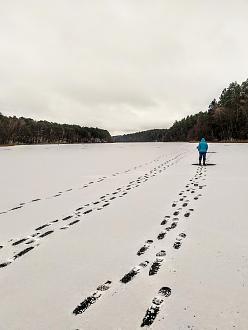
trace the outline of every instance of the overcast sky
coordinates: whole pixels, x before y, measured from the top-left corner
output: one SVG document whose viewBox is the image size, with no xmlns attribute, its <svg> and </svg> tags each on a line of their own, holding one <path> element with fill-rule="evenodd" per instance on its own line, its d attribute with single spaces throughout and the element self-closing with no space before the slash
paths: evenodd
<svg viewBox="0 0 248 330">
<path fill-rule="evenodd" d="M 71 123 L 108 129 L 112 134 L 125 133 L 154 128 L 167 128 L 176 120 L 193 113 L 207 110 L 208 104 L 232 81 L 242 82 L 248 78 L 248 45 L 247 41 L 248 23 L 248 0 L 236 0 L 89 0 L 0 0 L 0 112 L 9 115 L 25 116 L 53 121 Z"/>
</svg>

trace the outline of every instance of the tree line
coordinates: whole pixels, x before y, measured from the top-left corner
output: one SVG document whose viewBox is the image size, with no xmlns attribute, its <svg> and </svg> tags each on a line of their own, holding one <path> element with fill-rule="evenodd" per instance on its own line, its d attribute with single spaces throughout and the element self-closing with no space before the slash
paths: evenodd
<svg viewBox="0 0 248 330">
<path fill-rule="evenodd" d="M 231 83 L 228 87 L 223 90 L 218 100 L 214 99 L 210 104 L 207 111 L 188 116 L 179 121 L 177 121 L 168 129 L 156 129 L 119 136 L 112 137 L 114 142 L 143 142 L 160 141 L 164 142 L 189 141 L 195 141 L 203 137 L 210 141 L 216 142 L 221 141 L 228 141 L 232 142 L 239 141 L 248 141 L 248 79 L 240 84 L 236 82 Z"/>
<path fill-rule="evenodd" d="M 110 142 L 112 141 L 110 133 L 106 130 L 96 128 L 82 127 L 78 125 L 61 124 L 45 121 L 36 121 L 32 119 L 22 117 L 18 118 L 14 116 L 12 117 L 7 117 L 0 113 L 0 145 L 23 144 L 35 144 L 58 143 L 87 143 Z"/>
</svg>

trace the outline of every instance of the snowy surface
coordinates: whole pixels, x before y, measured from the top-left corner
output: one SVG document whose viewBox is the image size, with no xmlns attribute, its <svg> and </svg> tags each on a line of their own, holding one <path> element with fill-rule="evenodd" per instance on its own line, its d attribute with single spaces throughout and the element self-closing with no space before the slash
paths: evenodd
<svg viewBox="0 0 248 330">
<path fill-rule="evenodd" d="M 196 145 L 183 143 L 135 143 L 129 144 L 21 146 L 0 148 L 1 169 L 0 194 L 0 330 L 77 330 L 129 330 L 147 328 L 159 330 L 196 329 L 248 329 L 248 238 L 247 203 L 248 177 L 247 172 L 248 144 L 210 144 L 208 162 L 217 165 L 204 167 L 192 166 L 197 160 Z"/>
</svg>

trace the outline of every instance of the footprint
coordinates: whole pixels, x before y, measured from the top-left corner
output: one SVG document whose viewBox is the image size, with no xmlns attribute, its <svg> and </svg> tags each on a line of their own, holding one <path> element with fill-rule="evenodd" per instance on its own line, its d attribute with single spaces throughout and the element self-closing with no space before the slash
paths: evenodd
<svg viewBox="0 0 248 330">
<path fill-rule="evenodd" d="M 161 257 L 167 256 L 166 255 L 166 251 L 164 250 L 162 250 L 156 254 L 156 256 Z"/>
<path fill-rule="evenodd" d="M 172 229 L 176 228 L 177 224 L 176 222 L 172 222 L 171 227 L 170 225 L 171 229 Z"/>
<path fill-rule="evenodd" d="M 164 261 L 164 258 L 162 257 L 158 258 L 156 258 L 156 259 L 151 266 L 149 270 L 149 276 L 153 276 L 153 275 L 157 274 L 157 273 L 159 270 L 163 261 Z M 161 254 L 161 251 L 160 252 Z"/>
<path fill-rule="evenodd" d="M 141 247 L 137 253 L 138 257 L 139 256 L 143 254 L 148 250 L 150 246 L 153 242 L 153 240 L 147 240 L 143 246 Z"/>
<path fill-rule="evenodd" d="M 129 271 L 128 273 L 124 275 L 122 279 L 119 281 L 122 282 L 124 284 L 126 284 L 132 280 L 140 271 L 142 269 L 146 267 L 149 263 L 149 261 L 146 261 L 141 263 L 137 266 L 136 266 Z"/>
<path fill-rule="evenodd" d="M 89 209 L 89 210 L 84 211 L 83 214 L 87 214 L 93 211 L 91 210 L 93 209 Z"/>
<path fill-rule="evenodd" d="M 105 207 L 108 206 L 110 203 L 106 203 L 101 206 Z"/>
<path fill-rule="evenodd" d="M 30 246 L 32 247 L 29 247 L 21 251 L 13 256 L 13 260 L 14 260 L 24 255 L 33 249 L 34 249 L 34 246 Z"/>
<path fill-rule="evenodd" d="M 64 226 L 59 229 L 64 230 L 65 230 L 69 228 L 69 225 L 65 225 L 67 226 Z"/>
<path fill-rule="evenodd" d="M 112 282 L 110 281 L 108 281 L 103 284 L 98 286 L 97 289 L 99 291 L 105 291 L 109 289 Z"/>
<path fill-rule="evenodd" d="M 142 327 L 148 326 L 147 327 L 151 326 L 154 321 L 156 318 L 160 310 L 161 306 L 164 302 L 164 298 L 166 298 L 170 296 L 171 294 L 171 289 L 168 287 L 162 287 L 158 292 L 158 294 L 153 298 L 151 306 L 148 308 L 141 324 L 141 328 Z"/>
<path fill-rule="evenodd" d="M 176 243 L 175 241 L 173 246 L 175 249 L 179 249 L 181 247 L 182 243 L 180 241 L 176 241 Z"/>
<path fill-rule="evenodd" d="M 186 234 L 185 233 L 181 233 L 177 236 L 179 236 L 179 238 L 176 238 L 176 243 L 175 241 L 173 246 L 175 249 L 179 249 L 181 247 L 182 243 L 182 241 L 181 243 L 182 239 L 186 238 Z"/>
<path fill-rule="evenodd" d="M 46 224 L 44 225 L 43 225 L 39 227 L 38 226 L 35 230 L 37 231 L 49 226 L 50 226 L 50 224 Z"/>
<path fill-rule="evenodd" d="M 161 225 L 163 225 L 167 224 L 168 220 L 166 219 L 164 219 L 161 223 Z"/>
<path fill-rule="evenodd" d="M 9 210 L 11 211 L 16 210 L 22 208 L 24 206 L 17 206 L 19 207 L 15 207 L 11 209 Z M 1 213 L 5 213 L 7 212 L 3 212 Z"/>
<path fill-rule="evenodd" d="M 55 231 L 51 230 L 49 231 L 48 231 L 40 235 L 39 238 L 42 238 L 51 234 Z"/>
<path fill-rule="evenodd" d="M 75 220 L 71 222 L 67 225 L 71 226 L 81 221 L 79 220 Z"/>
<path fill-rule="evenodd" d="M 64 221 L 65 221 L 73 217 L 72 215 L 68 216 L 65 217 L 61 219 Z"/>
<path fill-rule="evenodd" d="M 13 261 L 8 261 L 0 264 L 0 268 L 3 268 L 11 264 L 12 262 Z"/>
<path fill-rule="evenodd" d="M 158 235 L 157 238 L 159 240 L 165 239 L 164 238 L 166 235 L 166 230 L 161 231 Z"/>
<path fill-rule="evenodd" d="M 13 243 L 12 242 L 12 246 L 15 246 L 20 244 L 26 241 L 27 239 L 28 241 L 28 238 L 24 238 L 22 239 L 21 239 Z"/>
<path fill-rule="evenodd" d="M 105 291 L 109 290 L 110 286 L 111 288 L 111 281 L 107 281 L 102 285 L 98 286 L 97 290 L 90 296 L 88 297 L 82 302 L 73 310 L 73 314 L 76 315 L 84 313 L 87 309 L 99 299 Z"/>
</svg>

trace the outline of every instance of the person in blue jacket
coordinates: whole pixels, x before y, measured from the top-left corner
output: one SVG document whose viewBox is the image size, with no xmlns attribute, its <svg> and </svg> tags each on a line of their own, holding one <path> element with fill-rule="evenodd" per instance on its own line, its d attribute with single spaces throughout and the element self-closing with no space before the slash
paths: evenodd
<svg viewBox="0 0 248 330">
<path fill-rule="evenodd" d="M 206 154 L 208 149 L 208 145 L 205 139 L 203 138 L 202 138 L 197 147 L 197 148 L 199 152 L 199 165 L 201 165 L 201 162 L 203 158 L 203 164 L 205 167 L 206 163 Z"/>
</svg>

